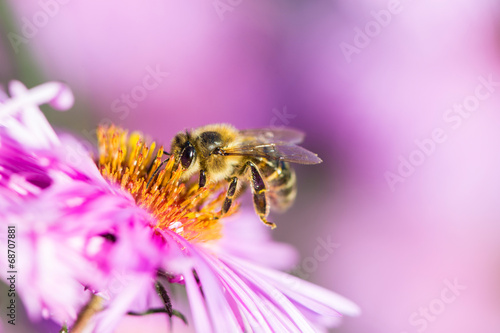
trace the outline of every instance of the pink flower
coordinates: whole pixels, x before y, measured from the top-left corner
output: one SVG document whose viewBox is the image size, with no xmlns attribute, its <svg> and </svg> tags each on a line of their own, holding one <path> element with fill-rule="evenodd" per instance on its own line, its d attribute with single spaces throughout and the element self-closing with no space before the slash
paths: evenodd
<svg viewBox="0 0 500 333">
<path fill-rule="evenodd" d="M 0 99 L 0 223 L 4 230 L 15 225 L 18 261 L 14 264 L 17 276 L 17 289 L 32 321 L 46 316 L 79 332 L 84 327 L 92 327 L 95 332 L 112 332 L 123 316 L 130 312 L 141 313 L 163 306 L 170 315 L 168 290 L 175 284 L 185 285 L 196 330 L 201 332 L 278 331 L 314 332 L 336 325 L 341 314 L 355 315 L 360 311 L 353 303 L 329 291 L 274 269 L 291 267 L 295 254 L 291 247 L 271 241 L 265 228 L 246 215 L 221 219 L 215 219 L 224 196 L 220 194 L 221 184 L 211 184 L 202 189 L 180 181 L 181 169 L 175 170 L 173 160 L 147 185 L 161 161 L 164 148 L 155 149 L 155 143 L 147 144 L 141 135 L 112 127 L 99 129 L 99 154 L 97 164 L 72 137 L 56 135 L 36 105 L 47 102 L 59 109 L 71 108 L 72 96 L 66 86 L 50 82 L 28 91 L 19 81 L 10 85 L 11 99 Z M 9 263 L 2 257 L 0 263 L 7 268 Z M 6 270 L 2 268 L 2 278 L 6 279 Z M 236 214 L 236 206 L 228 215 Z"/>
</svg>

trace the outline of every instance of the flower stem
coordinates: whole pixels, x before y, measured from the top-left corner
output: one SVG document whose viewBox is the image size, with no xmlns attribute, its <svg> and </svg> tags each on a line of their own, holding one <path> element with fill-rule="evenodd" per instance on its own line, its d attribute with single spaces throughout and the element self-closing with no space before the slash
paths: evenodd
<svg viewBox="0 0 500 333">
<path fill-rule="evenodd" d="M 71 333 L 80 333 L 84 332 L 89 323 L 95 314 L 99 312 L 103 309 L 104 300 L 100 297 L 96 295 L 93 295 L 90 300 L 80 312 L 74 325 L 71 330 Z"/>
</svg>

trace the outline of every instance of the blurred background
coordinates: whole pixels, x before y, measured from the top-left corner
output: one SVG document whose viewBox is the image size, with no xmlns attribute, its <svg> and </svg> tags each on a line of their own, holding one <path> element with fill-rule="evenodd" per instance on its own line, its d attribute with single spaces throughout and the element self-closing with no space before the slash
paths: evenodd
<svg viewBox="0 0 500 333">
<path fill-rule="evenodd" d="M 245 0 L 176 1 L 110 1 L 101 2 L 73 0 L 0 1 L 0 83 L 17 78 L 30 87 L 52 79 L 67 82 L 77 96 L 74 109 L 63 114 L 48 109 L 46 113 L 53 125 L 76 134 L 90 146 L 95 145 L 95 130 L 97 123 L 111 123 L 146 133 L 167 146 L 177 131 L 216 122 L 228 122 L 239 128 L 290 126 L 308 133 L 303 146 L 319 154 L 324 162 L 317 166 L 297 166 L 299 195 L 291 211 L 271 218 L 279 226 L 273 233 L 276 239 L 296 245 L 302 258 L 294 273 L 346 296 L 361 306 L 362 317 L 346 318 L 336 333 L 500 332 L 500 9 L 497 1 L 481 0 L 370 0 L 251 1 Z M 314 256 L 317 247 L 327 247 L 328 257 Z"/>
</svg>

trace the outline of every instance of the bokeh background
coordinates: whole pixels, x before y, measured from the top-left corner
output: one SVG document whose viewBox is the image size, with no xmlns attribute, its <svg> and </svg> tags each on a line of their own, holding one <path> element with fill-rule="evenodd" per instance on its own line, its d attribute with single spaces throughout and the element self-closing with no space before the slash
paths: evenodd
<svg viewBox="0 0 500 333">
<path fill-rule="evenodd" d="M 111 0 L 103 2 L 74 0 L 1 1 L 0 6 L 0 83 L 19 78 L 29 87 L 51 80 L 66 81 L 77 96 L 74 109 L 65 113 L 47 110 L 50 121 L 62 130 L 70 131 L 92 146 L 95 142 L 95 128 L 98 123 L 112 123 L 143 132 L 167 144 L 177 131 L 215 122 L 228 122 L 239 128 L 289 126 L 303 130 L 308 134 L 304 146 L 318 153 L 325 161 L 319 166 L 297 166 L 299 189 L 296 205 L 286 214 L 271 216 L 278 225 L 274 238 L 294 244 L 300 251 L 302 258 L 294 273 L 336 291 L 358 303 L 364 312 L 359 318 L 347 318 L 333 333 L 500 332 L 500 83 L 500 36 L 500 10 L 498 1 L 480 0 L 370 0 L 253 1 L 243 0 L 188 1 L 152 0 L 147 1 Z M 449 110 L 471 99 L 481 84 L 488 93 L 472 112 L 453 113 Z M 326 241 L 335 244 L 327 259 L 314 257 L 315 249 Z M 437 128 L 447 140 L 429 144 Z M 427 155 L 423 153 L 415 141 L 427 143 Z M 397 179 L 398 168 L 406 175 Z M 418 165 L 408 168 L 410 158 Z"/>
</svg>

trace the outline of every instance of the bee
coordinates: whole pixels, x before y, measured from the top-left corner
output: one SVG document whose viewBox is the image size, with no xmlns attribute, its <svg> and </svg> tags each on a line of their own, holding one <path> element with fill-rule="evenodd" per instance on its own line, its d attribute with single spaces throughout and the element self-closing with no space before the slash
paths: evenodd
<svg viewBox="0 0 500 333">
<path fill-rule="evenodd" d="M 224 202 L 220 211 L 221 216 L 227 213 L 231 207 L 234 199 L 242 187 L 240 183 L 249 184 L 252 190 L 254 207 L 262 222 L 272 228 L 277 226 L 267 220 L 271 207 L 276 211 L 284 211 L 292 205 L 297 193 L 295 172 L 288 163 L 315 164 L 323 162 L 317 155 L 297 145 L 303 141 L 305 135 L 301 131 L 285 128 L 279 129 L 271 128 L 239 130 L 228 124 L 214 124 L 198 128 L 191 131 L 180 132 L 172 140 L 170 154 L 174 156 L 176 164 L 180 164 L 183 170 L 181 180 L 186 180 L 198 173 L 199 177 L 198 183 L 200 188 L 205 186 L 209 182 L 217 182 L 226 180 L 229 184 Z"/>
</svg>

